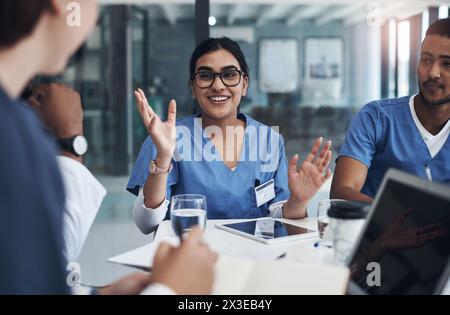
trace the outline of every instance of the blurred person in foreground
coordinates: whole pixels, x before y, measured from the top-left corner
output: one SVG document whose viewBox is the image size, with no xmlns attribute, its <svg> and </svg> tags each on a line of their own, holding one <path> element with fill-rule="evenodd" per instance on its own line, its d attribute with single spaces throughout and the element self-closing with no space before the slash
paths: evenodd
<svg viewBox="0 0 450 315">
<path fill-rule="evenodd" d="M 1 0 L 0 7 L 0 144 L 3 149 L 0 162 L 0 250 L 2 254 L 0 261 L 0 294 L 70 294 L 70 288 L 66 283 L 63 232 L 63 212 L 65 200 L 64 187 L 56 160 L 57 153 L 52 139 L 43 129 L 41 123 L 33 110 L 17 98 L 30 79 L 39 74 L 54 75 L 63 71 L 68 59 L 84 41 L 95 25 L 98 10 L 96 0 L 78 0 L 83 17 L 80 26 L 71 27 L 67 22 L 69 0 Z M 175 293 L 182 294 L 206 294 L 211 291 L 213 280 L 213 268 L 216 257 L 200 240 L 201 232 L 195 228 L 183 244 L 178 249 L 163 243 L 156 253 L 151 274 L 135 273 L 97 292 L 101 294 Z"/>
</svg>

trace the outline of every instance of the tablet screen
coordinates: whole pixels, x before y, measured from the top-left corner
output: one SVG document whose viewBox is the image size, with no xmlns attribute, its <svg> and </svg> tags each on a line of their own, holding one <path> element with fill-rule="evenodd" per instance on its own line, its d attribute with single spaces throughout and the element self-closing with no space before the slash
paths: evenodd
<svg viewBox="0 0 450 315">
<path fill-rule="evenodd" d="M 259 238 L 265 239 L 267 240 L 280 238 L 288 236 L 299 235 L 310 233 L 315 231 L 301 227 L 267 218 L 231 224 L 225 224 L 224 226 Z"/>
</svg>

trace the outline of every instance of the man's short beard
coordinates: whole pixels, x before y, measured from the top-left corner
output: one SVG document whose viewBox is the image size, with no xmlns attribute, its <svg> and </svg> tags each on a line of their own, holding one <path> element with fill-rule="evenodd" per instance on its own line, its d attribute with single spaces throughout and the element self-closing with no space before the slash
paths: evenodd
<svg viewBox="0 0 450 315">
<path fill-rule="evenodd" d="M 426 105 L 435 106 L 439 106 L 447 104 L 450 104 L 450 95 L 447 96 L 443 98 L 433 101 L 431 101 L 427 100 L 421 90 L 420 93 L 419 93 L 424 104 Z"/>
</svg>

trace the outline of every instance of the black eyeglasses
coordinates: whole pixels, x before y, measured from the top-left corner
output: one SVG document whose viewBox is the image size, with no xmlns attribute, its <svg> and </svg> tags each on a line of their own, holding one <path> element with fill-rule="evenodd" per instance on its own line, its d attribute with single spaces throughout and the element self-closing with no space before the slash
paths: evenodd
<svg viewBox="0 0 450 315">
<path fill-rule="evenodd" d="M 202 89 L 208 88 L 212 86 L 217 76 L 219 77 L 224 85 L 228 87 L 232 87 L 237 86 L 240 82 L 242 76 L 245 76 L 243 72 L 239 70 L 235 69 L 229 69 L 222 72 L 217 73 L 209 71 L 205 71 L 203 70 L 198 72 L 193 75 L 191 79 L 195 82 L 196 86 Z"/>
</svg>

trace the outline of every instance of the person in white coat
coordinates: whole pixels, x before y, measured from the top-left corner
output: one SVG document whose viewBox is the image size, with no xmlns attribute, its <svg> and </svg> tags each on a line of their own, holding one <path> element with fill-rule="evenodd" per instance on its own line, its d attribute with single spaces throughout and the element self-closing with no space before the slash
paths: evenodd
<svg viewBox="0 0 450 315">
<path fill-rule="evenodd" d="M 80 96 L 77 92 L 62 84 L 41 84 L 33 89 L 26 102 L 37 111 L 46 129 L 58 139 L 75 139 L 73 140 L 64 140 L 67 142 L 71 141 L 73 145 L 60 144 L 61 148 L 57 157 L 58 165 L 62 176 L 65 194 L 65 204 L 63 216 L 64 226 L 63 230 L 64 242 L 64 254 L 68 262 L 76 261 L 80 254 L 90 229 L 106 194 L 106 190 L 102 185 L 82 162 L 82 157 L 87 150 L 87 142 L 76 143 L 84 140 L 83 133 L 83 114 Z"/>
</svg>

